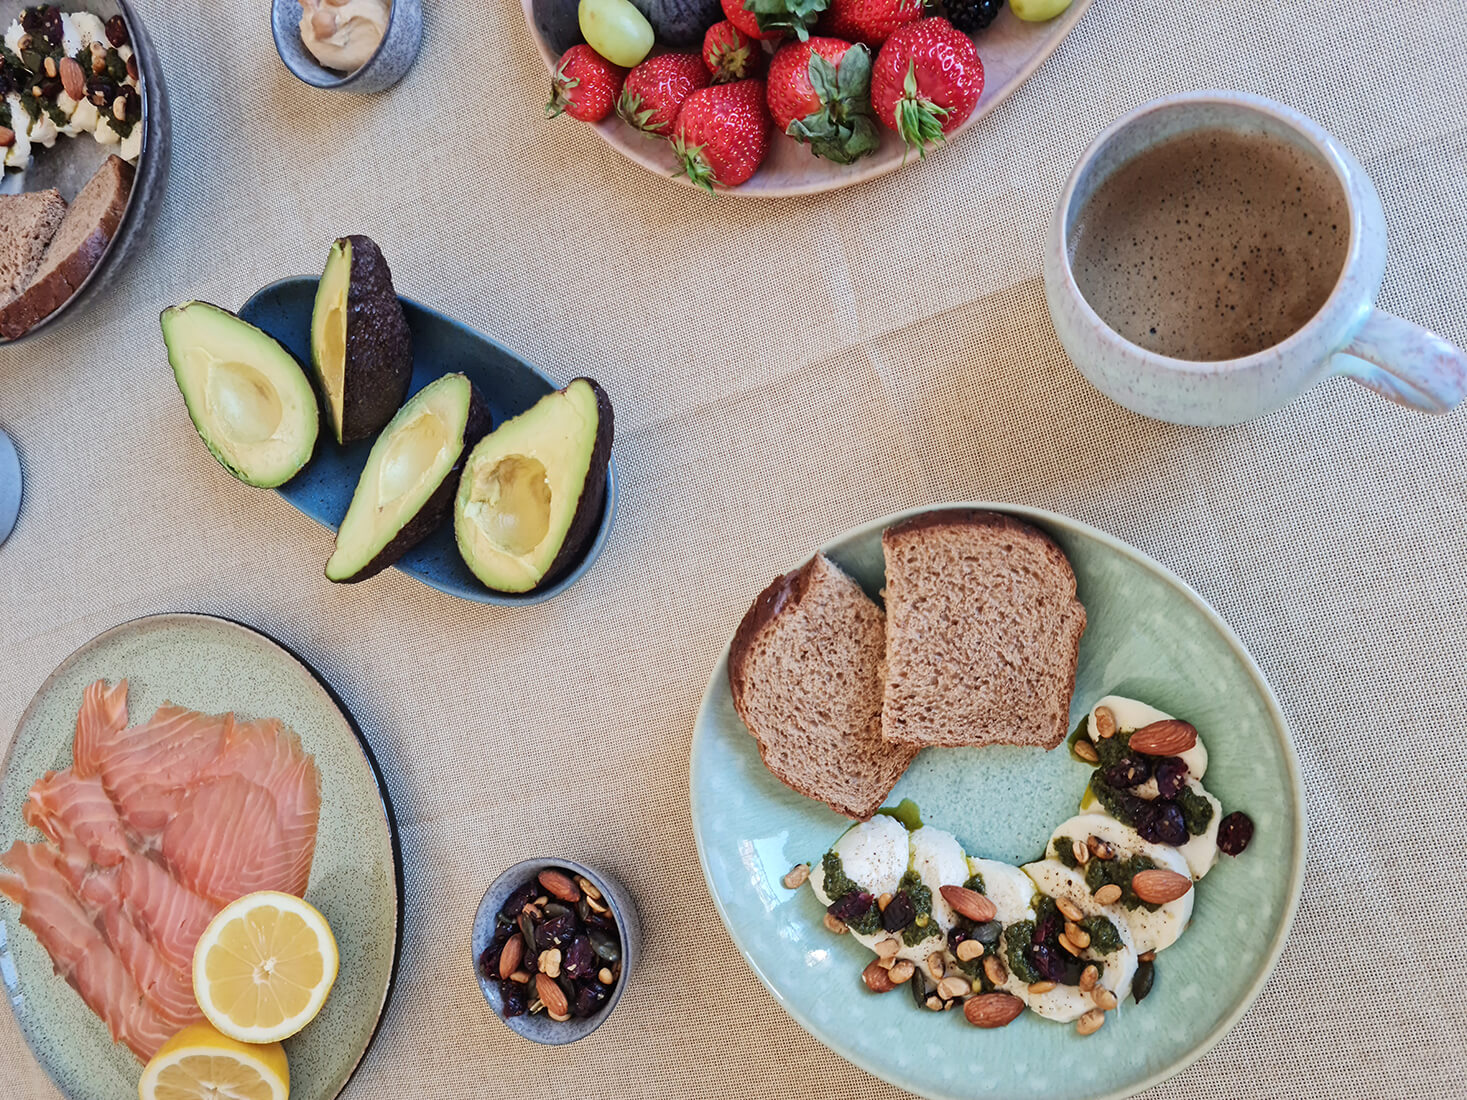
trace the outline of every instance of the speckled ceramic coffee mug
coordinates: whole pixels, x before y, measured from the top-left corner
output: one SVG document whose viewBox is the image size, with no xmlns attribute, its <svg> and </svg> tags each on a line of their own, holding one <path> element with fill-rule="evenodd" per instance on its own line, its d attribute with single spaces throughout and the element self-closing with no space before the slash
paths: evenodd
<svg viewBox="0 0 1467 1100">
<path fill-rule="evenodd" d="M 1358 161 L 1317 124 L 1281 104 L 1248 93 L 1207 91 L 1172 95 L 1143 105 L 1107 128 L 1086 151 L 1064 189 L 1044 253 L 1047 300 L 1059 338 L 1075 365 L 1094 385 L 1118 403 L 1143 415 L 1178 423 L 1205 425 L 1237 423 L 1276 410 L 1317 382 L 1336 375 L 1345 375 L 1398 403 L 1426 412 L 1443 413 L 1455 408 L 1467 392 L 1467 353 L 1427 330 L 1374 307 L 1386 263 L 1386 225 L 1378 192 Z M 1086 201 L 1116 171 L 1138 155 L 1176 137 L 1197 131 L 1218 129 L 1284 143 L 1323 164 L 1340 184 L 1349 218 L 1348 243 L 1338 280 L 1314 316 L 1282 340 L 1242 358 L 1196 361 L 1157 354 L 1123 337 L 1102 319 L 1081 292 L 1072 267 L 1073 234 Z"/>
</svg>

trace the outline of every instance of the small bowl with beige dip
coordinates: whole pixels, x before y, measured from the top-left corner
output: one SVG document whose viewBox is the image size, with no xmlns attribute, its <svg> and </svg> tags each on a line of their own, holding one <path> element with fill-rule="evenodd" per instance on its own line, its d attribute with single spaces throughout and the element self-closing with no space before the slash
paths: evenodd
<svg viewBox="0 0 1467 1100">
<path fill-rule="evenodd" d="M 385 90 L 401 80 L 416 59 L 421 41 L 422 17 L 420 0 L 272 0 L 272 31 L 278 54 L 292 74 L 313 87 L 367 93 Z"/>
</svg>

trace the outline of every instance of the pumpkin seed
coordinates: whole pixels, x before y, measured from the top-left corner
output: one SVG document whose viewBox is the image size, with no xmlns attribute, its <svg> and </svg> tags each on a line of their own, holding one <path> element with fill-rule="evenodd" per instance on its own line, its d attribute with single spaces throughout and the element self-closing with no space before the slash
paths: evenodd
<svg viewBox="0 0 1467 1100">
<path fill-rule="evenodd" d="M 619 943 L 616 938 L 599 929 L 592 928 L 587 931 L 593 950 L 598 957 L 608 963 L 615 963 L 621 960 L 621 952 Z"/>
</svg>

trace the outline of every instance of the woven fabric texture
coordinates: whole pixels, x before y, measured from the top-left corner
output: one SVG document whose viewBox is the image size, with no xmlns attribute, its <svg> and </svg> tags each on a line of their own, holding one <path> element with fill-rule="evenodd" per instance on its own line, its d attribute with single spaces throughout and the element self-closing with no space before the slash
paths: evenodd
<svg viewBox="0 0 1467 1100">
<path fill-rule="evenodd" d="M 1382 306 L 1467 344 L 1467 1 L 1366 8 L 1356 0 L 1096 1 L 1071 37 L 1013 98 L 952 146 L 877 183 L 811 200 L 712 201 L 644 174 L 577 123 L 541 118 L 548 81 L 513 0 L 433 0 L 419 63 L 396 90 L 366 99 L 306 89 L 274 57 L 264 3 L 139 2 L 171 84 L 176 151 L 165 210 L 120 293 L 38 341 L 0 352 L 0 424 L 16 438 L 28 478 L 20 525 L 0 551 L 0 727 L 9 732 L 42 679 L 75 647 L 120 620 L 169 609 L 219 613 L 266 630 L 310 660 L 346 699 L 382 760 L 402 827 L 407 919 L 398 992 L 349 1097 L 883 1098 L 902 1095 L 832 1055 L 789 1020 L 741 962 L 709 901 L 694 852 L 686 792 L 690 726 L 711 667 L 753 594 L 815 545 L 862 521 L 927 501 L 992 499 L 1050 508 L 1103 528 L 1153 555 L 1201 592 L 1239 633 L 1276 689 L 1302 755 L 1312 835 L 1303 903 L 1281 963 L 1257 1004 L 1213 1052 L 1149 1095 L 1159 1100 L 1464 1096 L 1467 765 L 1467 413 L 1432 419 L 1396 408 L 1346 380 L 1320 385 L 1282 412 L 1240 427 L 1199 431 L 1146 421 L 1112 405 L 1080 378 L 1058 345 L 1043 301 L 1039 248 L 1064 178 L 1094 133 L 1156 94 L 1214 86 L 1259 91 L 1312 115 L 1356 153 L 1380 186 L 1392 236 Z M 615 402 L 623 508 L 605 557 L 579 585 L 545 606 L 511 611 L 456 601 L 393 571 L 361 586 L 332 586 L 321 575 L 331 536 L 276 496 L 230 480 L 195 437 L 167 366 L 156 314 L 194 296 L 234 308 L 264 282 L 318 269 L 334 236 L 369 233 L 389 257 L 399 290 L 488 332 L 559 378 L 594 374 Z M 491 1018 L 468 967 L 469 926 L 482 889 L 510 861 L 563 852 L 612 869 L 642 901 L 646 957 L 615 1018 L 589 1040 L 556 1050 L 529 1047 Z M 0 1011 L 0 1093 L 25 1098 L 57 1095 Z"/>
</svg>

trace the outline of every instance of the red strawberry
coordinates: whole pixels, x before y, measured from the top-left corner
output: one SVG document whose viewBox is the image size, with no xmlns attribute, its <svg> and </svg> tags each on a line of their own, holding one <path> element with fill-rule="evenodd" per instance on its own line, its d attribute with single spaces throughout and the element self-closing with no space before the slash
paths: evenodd
<svg viewBox="0 0 1467 1100">
<path fill-rule="evenodd" d="M 878 148 L 880 138 L 870 107 L 871 56 L 867 47 L 833 38 L 813 37 L 804 42 L 792 42 L 780 48 L 771 61 L 767 85 L 768 104 L 776 127 L 798 140 L 809 143 L 813 154 L 846 165 Z"/>
<path fill-rule="evenodd" d="M 728 21 L 717 22 L 706 32 L 703 45 L 703 59 L 712 77 L 713 83 L 726 83 L 755 76 L 761 68 L 765 55 L 755 40 Z"/>
<path fill-rule="evenodd" d="M 625 69 L 606 61 L 588 45 L 579 44 L 564 52 L 552 80 L 552 98 L 546 106 L 546 117 L 551 118 L 563 112 L 574 118 L 592 123 L 602 121 L 611 111 L 627 73 Z"/>
<path fill-rule="evenodd" d="M 770 123 L 764 81 L 745 80 L 727 84 L 715 85 L 693 92 L 684 103 L 674 127 L 673 149 L 683 166 L 679 172 L 711 192 L 714 182 L 733 188 L 747 181 L 758 169 L 768 152 Z"/>
<path fill-rule="evenodd" d="M 923 0 L 830 0 L 830 5 L 818 26 L 822 33 L 866 44 L 874 48 L 880 46 L 896 29 L 920 18 L 924 12 Z"/>
<path fill-rule="evenodd" d="M 627 76 L 617 103 L 617 113 L 631 125 L 649 134 L 665 137 L 670 133 L 682 104 L 693 91 L 708 86 L 711 78 L 700 54 L 687 53 L 665 53 L 649 58 L 633 68 Z"/>
<path fill-rule="evenodd" d="M 916 147 L 925 158 L 925 149 L 968 119 L 975 108 L 983 88 L 983 69 L 972 40 L 940 16 L 915 21 L 894 31 L 881 48 L 874 67 L 871 83 L 872 103 L 878 118 L 901 135 L 908 148 Z"/>
<path fill-rule="evenodd" d="M 721 5 L 727 20 L 739 31 L 751 38 L 758 40 L 775 39 L 781 37 L 784 32 L 783 28 L 762 29 L 754 12 L 745 8 L 745 0 L 721 0 Z M 753 0 L 746 1 L 753 4 Z"/>
</svg>

